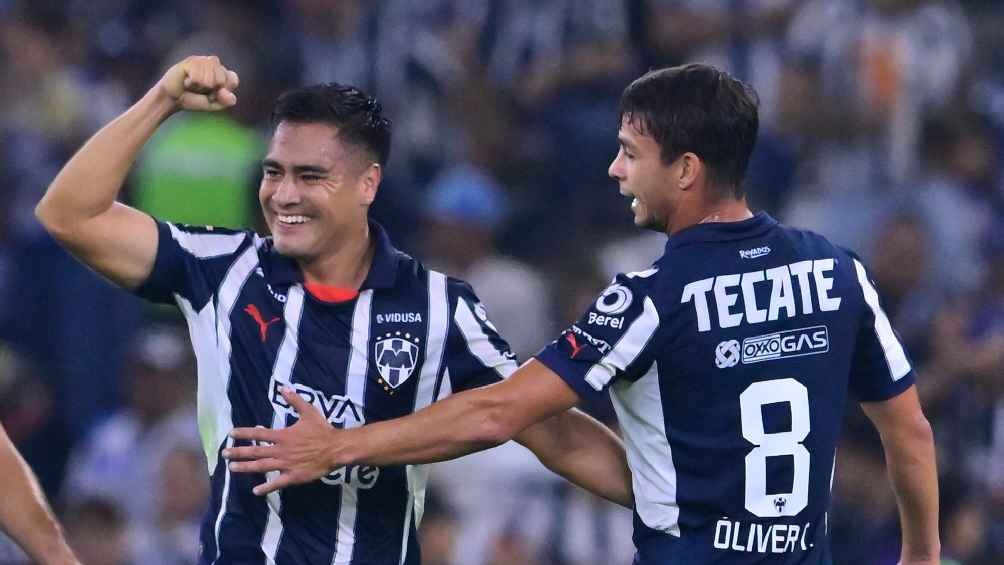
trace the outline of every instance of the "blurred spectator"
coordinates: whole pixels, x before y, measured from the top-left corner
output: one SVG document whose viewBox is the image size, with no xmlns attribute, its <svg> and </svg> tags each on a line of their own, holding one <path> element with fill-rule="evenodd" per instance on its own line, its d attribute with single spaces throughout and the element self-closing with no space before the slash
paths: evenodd
<svg viewBox="0 0 1004 565">
<path fill-rule="evenodd" d="M 16 445 L 24 458 L 33 468 L 44 490 L 51 494 L 57 490 L 62 476 L 62 461 L 70 445 L 64 421 L 56 403 L 51 385 L 43 380 L 38 368 L 28 357 L 8 343 L 0 341 L 0 420 L 12 442 Z"/>
<path fill-rule="evenodd" d="M 861 148 L 854 153 L 838 152 L 852 158 L 854 168 L 849 171 L 835 161 L 830 169 L 827 163 L 820 163 L 821 184 L 836 190 L 843 188 L 841 181 L 849 172 L 878 186 L 906 183 L 917 161 L 920 120 L 925 113 L 945 107 L 957 92 L 970 56 L 970 31 L 966 17 L 952 0 L 866 0 L 859 2 L 833 2 L 810 0 L 795 16 L 789 35 L 791 54 L 796 67 L 809 74 L 816 89 L 812 107 L 817 114 L 810 120 L 819 128 L 810 130 L 813 135 Z"/>
<path fill-rule="evenodd" d="M 539 178 L 528 180 L 535 193 L 535 220 L 545 223 L 558 209 L 565 220 L 550 230 L 555 236 L 539 243 L 553 246 L 556 241 L 568 245 L 580 234 L 574 227 L 588 225 L 597 236 L 611 233 L 618 223 L 609 221 L 607 206 L 620 199 L 607 174 L 607 166 L 616 152 L 616 110 L 621 89 L 635 76 L 638 66 L 636 47 L 629 34 L 629 3 L 604 0 L 569 1 L 565 0 L 505 0 L 494 4 L 489 16 L 482 55 L 490 83 L 510 97 L 524 118 L 519 148 L 544 165 Z"/>
<path fill-rule="evenodd" d="M 63 518 L 69 543 L 85 565 L 132 565 L 132 561 L 127 540 L 127 518 L 115 503 L 102 497 L 85 497 L 71 505 Z"/>
<path fill-rule="evenodd" d="M 931 229 L 932 256 L 935 260 L 930 276 L 932 283 L 960 291 L 970 291 L 979 286 L 984 275 L 983 270 L 984 258 L 979 250 L 994 219 L 991 203 L 995 188 L 994 177 L 998 169 L 999 148 L 987 129 L 973 116 L 956 115 L 929 119 L 924 126 L 923 154 L 925 166 L 915 191 L 905 196 L 916 206 Z"/>
<path fill-rule="evenodd" d="M 752 84 L 761 99 L 760 125 L 771 125 L 777 107 L 785 46 L 784 39 L 791 19 L 804 0 L 653 0 L 651 10 L 649 35 L 661 57 L 660 65 L 697 62 L 715 65 Z"/>
<path fill-rule="evenodd" d="M 149 530 L 158 525 L 158 503 L 168 503 L 160 500 L 161 493 L 155 486 L 179 478 L 173 474 L 185 469 L 165 468 L 175 454 L 172 449 L 188 446 L 192 450 L 200 449 L 194 425 L 196 419 L 191 400 L 193 365 L 184 335 L 174 328 L 154 327 L 146 329 L 138 336 L 124 387 L 128 392 L 128 404 L 94 429 L 72 454 L 63 495 L 70 502 L 90 497 L 104 497 L 127 517 L 130 550 L 136 554 L 150 535 Z M 207 481 L 204 475 L 200 480 L 186 486 L 197 494 L 206 492 L 198 487 Z M 159 474 L 164 469 L 169 474 L 162 480 Z M 170 493 L 170 497 L 181 497 L 180 493 Z"/>
<path fill-rule="evenodd" d="M 187 442 L 181 441 L 172 447 L 161 446 L 167 448 L 157 469 L 156 496 L 157 507 L 153 524 L 143 532 L 142 537 L 136 545 L 136 561 L 145 565 L 188 565 L 197 562 L 199 550 L 199 529 L 209 493 L 209 482 L 206 477 L 204 456 L 201 450 Z"/>
<path fill-rule="evenodd" d="M 874 430 L 869 424 L 861 423 L 846 430 L 837 451 L 836 474 L 833 490 L 833 500 L 826 527 L 831 531 L 831 545 L 834 563 L 862 565 L 895 565 L 899 556 L 899 546 L 900 536 L 896 504 L 893 493 L 887 481 L 875 479 L 884 475 L 882 449 Z M 863 420 L 864 416 L 857 410 L 853 410 L 856 420 Z"/>
<path fill-rule="evenodd" d="M 438 489 L 432 488 L 427 491 L 423 517 L 419 532 L 422 551 L 422 560 L 425 565 L 449 565 L 454 562 L 454 550 L 457 526 L 455 512 L 443 503 L 441 494 Z"/>
<path fill-rule="evenodd" d="M 555 330 L 549 287 L 543 275 L 534 267 L 499 252 L 495 244 L 496 231 L 505 217 L 507 209 L 506 197 L 501 186 L 489 173 L 470 164 L 460 164 L 446 171 L 435 180 L 429 190 L 423 212 L 425 241 L 422 257 L 431 267 L 468 281 L 491 313 L 492 319 L 520 359 L 526 359 L 538 350 Z"/>
<path fill-rule="evenodd" d="M 172 117 L 170 123 L 160 129 L 147 144 L 135 168 L 135 183 L 132 199 L 136 206 L 154 216 L 169 221 L 199 225 L 211 225 L 235 228 L 259 225 L 255 181 L 266 144 L 251 120 L 260 120 L 263 116 L 250 114 L 249 108 L 254 109 L 253 100 L 244 100 L 243 92 L 254 93 L 263 87 L 249 58 L 229 38 L 212 35 L 197 35 L 189 38 L 168 55 L 168 60 L 177 61 L 187 56 L 203 53 L 216 53 L 237 71 L 241 79 L 241 110 L 230 113 L 186 113 Z"/>
<path fill-rule="evenodd" d="M 892 324 L 900 335 L 903 343 L 914 359 L 919 359 L 926 355 L 928 331 L 932 320 L 944 297 L 945 287 L 938 284 L 932 259 L 938 256 L 932 251 L 933 239 L 929 234 L 925 224 L 915 216 L 905 212 L 893 215 L 883 221 L 869 251 L 871 271 L 885 311 Z"/>
</svg>

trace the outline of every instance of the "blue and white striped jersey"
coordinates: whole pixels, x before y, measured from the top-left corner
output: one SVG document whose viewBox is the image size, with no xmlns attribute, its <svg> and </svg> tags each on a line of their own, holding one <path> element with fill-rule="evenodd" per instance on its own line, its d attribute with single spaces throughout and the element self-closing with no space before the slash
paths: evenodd
<svg viewBox="0 0 1004 565">
<path fill-rule="evenodd" d="M 827 518 L 836 449 L 848 388 L 859 401 L 880 401 L 902 393 L 915 381 L 909 361 L 880 304 L 874 287 L 858 258 L 818 235 L 781 226 L 767 214 L 761 213 L 743 222 L 698 224 L 669 237 L 664 255 L 649 270 L 619 275 L 576 324 L 537 356 L 586 399 L 609 390 L 625 439 L 636 504 L 635 537 L 639 564 L 748 564 L 752 563 L 829 564 Z"/>
<path fill-rule="evenodd" d="M 371 268 L 356 298 L 328 303 L 307 291 L 297 263 L 275 251 L 270 240 L 250 232 L 183 226 L 160 222 L 159 247 L 153 272 L 137 293 L 151 300 L 176 303 L 187 320 L 198 364 L 198 422 L 212 483 L 210 504 L 202 526 L 200 564 L 350 565 L 419 564 L 420 556 L 415 533 L 422 516 L 427 471 L 421 466 L 387 467 L 352 466 L 336 470 L 319 481 L 259 497 L 250 490 L 265 479 L 263 475 L 231 474 L 219 453 L 234 442 L 227 435 L 232 428 L 249 426 L 288 427 L 299 417 L 278 393 L 281 385 L 290 386 L 324 414 L 333 426 L 348 428 L 407 415 L 451 393 L 495 382 L 510 375 L 517 366 L 507 344 L 500 338 L 468 284 L 424 268 L 418 261 L 394 249 L 381 226 L 370 224 L 377 245 Z"/>
</svg>

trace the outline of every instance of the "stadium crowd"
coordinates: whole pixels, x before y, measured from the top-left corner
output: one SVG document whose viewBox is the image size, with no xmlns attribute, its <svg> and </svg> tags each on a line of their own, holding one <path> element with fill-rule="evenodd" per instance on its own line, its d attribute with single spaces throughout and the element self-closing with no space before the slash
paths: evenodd
<svg viewBox="0 0 1004 565">
<path fill-rule="evenodd" d="M 862 253 L 871 267 L 887 311 L 919 370 L 919 392 L 936 434 L 941 480 L 942 541 L 946 562 L 991 565 L 1004 560 L 1004 34 L 1004 6 L 989 0 L 342 0 L 0 1 L 0 166 L 8 202 L 0 211 L 0 420 L 53 498 L 72 544 L 87 565 L 194 564 L 208 485 L 194 417 L 194 362 L 179 314 L 153 307 L 97 278 L 46 237 L 31 211 L 60 166 L 87 137 L 139 97 L 171 63 L 191 54 L 217 54 L 241 75 L 238 106 L 224 114 L 175 116 L 147 146 L 128 184 L 128 202 L 161 218 L 196 224 L 263 227 L 255 197 L 272 100 L 288 86 L 327 81 L 355 84 L 379 97 L 396 130 L 391 161 L 373 213 L 401 247 L 433 267 L 470 281 L 521 359 L 529 356 L 576 317 L 614 272 L 642 269 L 660 254 L 665 235 L 639 235 L 606 167 L 617 150 L 617 98 L 624 85 L 647 68 L 697 61 L 719 65 L 756 86 L 761 98 L 761 135 L 747 179 L 752 202 L 790 225 L 808 227 Z M 631 561 L 631 514 L 588 496 L 554 477 L 523 449 L 512 444 L 435 467 L 423 534 L 423 559 L 429 565 L 604 565 Z M 836 564 L 895 564 L 899 539 L 895 501 L 883 475 L 882 445 L 857 408 L 850 406 L 838 458 L 830 527 Z M 23 563 L 14 545 L 0 542 L 0 563 Z M 609 405 L 587 408 L 616 427 Z"/>
</svg>

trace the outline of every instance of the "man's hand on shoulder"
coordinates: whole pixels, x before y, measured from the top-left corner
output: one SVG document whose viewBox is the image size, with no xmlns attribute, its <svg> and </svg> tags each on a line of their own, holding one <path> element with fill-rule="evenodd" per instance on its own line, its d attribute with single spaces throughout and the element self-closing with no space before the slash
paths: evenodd
<svg viewBox="0 0 1004 565">
<path fill-rule="evenodd" d="M 237 98 L 234 92 L 239 83 L 239 77 L 235 71 L 227 69 L 216 56 L 191 56 L 172 66 L 159 81 L 155 88 L 174 102 L 176 109 L 194 111 L 217 111 L 236 105 Z"/>
</svg>

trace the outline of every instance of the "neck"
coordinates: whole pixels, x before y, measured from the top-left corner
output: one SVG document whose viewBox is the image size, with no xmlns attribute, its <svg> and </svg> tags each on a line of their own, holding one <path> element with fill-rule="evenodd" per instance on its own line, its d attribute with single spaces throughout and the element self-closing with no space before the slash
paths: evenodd
<svg viewBox="0 0 1004 565">
<path fill-rule="evenodd" d="M 709 223 L 735 222 L 745 220 L 754 216 L 752 212 L 744 199 L 730 199 L 718 200 L 690 210 L 681 210 L 678 216 L 670 224 L 668 234 L 672 235 L 681 230 L 698 224 Z"/>
<path fill-rule="evenodd" d="M 307 262 L 299 260 L 299 265 L 303 273 L 305 282 L 352 289 L 359 289 L 369 272 L 375 250 L 368 224 L 363 224 L 362 228 L 347 234 L 334 247 L 332 252 Z"/>
</svg>

